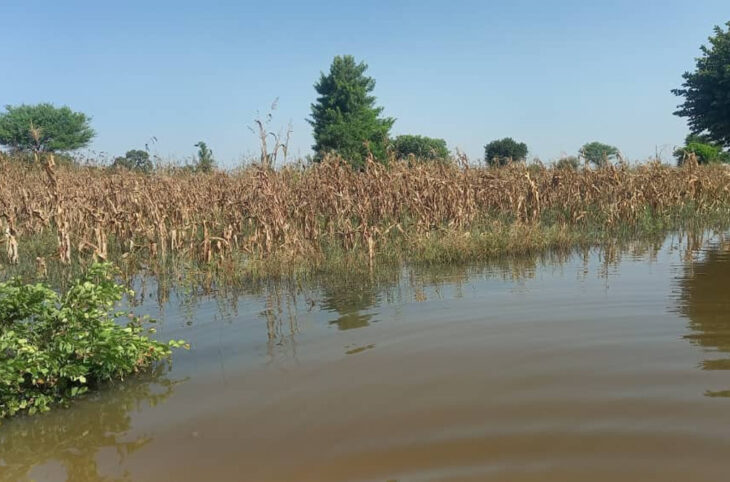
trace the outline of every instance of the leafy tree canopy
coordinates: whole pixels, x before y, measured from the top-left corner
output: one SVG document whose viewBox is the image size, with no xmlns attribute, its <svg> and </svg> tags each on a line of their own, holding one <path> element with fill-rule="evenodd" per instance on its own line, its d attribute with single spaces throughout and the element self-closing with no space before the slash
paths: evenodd
<svg viewBox="0 0 730 482">
<path fill-rule="evenodd" d="M 609 160 L 618 158 L 620 152 L 616 147 L 598 142 L 595 141 L 584 144 L 579 151 L 581 157 L 587 162 L 599 166 L 605 166 Z"/>
<path fill-rule="evenodd" d="M 400 135 L 393 140 L 391 145 L 395 156 L 399 159 L 404 159 L 410 156 L 423 160 L 444 160 L 449 158 L 450 154 L 444 139 L 415 135 Z"/>
<path fill-rule="evenodd" d="M 125 156 L 121 157 L 118 157 L 114 160 L 113 167 L 139 171 L 141 172 L 148 173 L 153 170 L 153 165 L 148 152 L 144 150 L 135 149 L 126 152 Z"/>
<path fill-rule="evenodd" d="M 485 146 L 485 160 L 489 165 L 496 166 L 502 166 L 512 162 L 521 162 L 525 160 L 528 152 L 527 144 L 518 142 L 511 138 L 507 137 L 499 140 L 494 140 Z"/>
<path fill-rule="evenodd" d="M 15 151 L 42 152 L 71 151 L 87 146 L 96 133 L 89 125 L 90 118 L 79 112 L 73 112 L 69 107 L 65 106 L 58 108 L 49 103 L 43 103 L 35 105 L 6 106 L 4 113 L 0 114 L 0 144 L 6 146 Z"/>
<path fill-rule="evenodd" d="M 365 63 L 356 63 L 354 56 L 335 56 L 328 74 L 322 73 L 319 80 L 314 86 L 319 95 L 316 102 L 311 105 L 311 118 L 307 120 L 313 126 L 315 143 L 313 148 L 319 160 L 322 154 L 332 152 L 337 153 L 356 167 L 361 167 L 370 152 L 378 160 L 384 160 L 389 132 L 395 119 L 381 117 L 383 108 L 375 106 L 376 98 L 371 94 L 375 86 L 375 80 L 365 75 L 367 68 Z"/>
<path fill-rule="evenodd" d="M 702 55 L 695 60 L 696 68 L 694 72 L 685 72 L 683 76 L 684 82 L 681 88 L 672 90 L 674 94 L 684 98 L 684 103 L 680 105 L 674 114 L 681 117 L 687 117 L 691 132 L 695 134 L 701 134 L 705 133 L 709 140 L 726 147 L 730 146 L 730 22 L 727 22 L 728 31 L 718 26 L 714 27 L 714 35 L 709 38 L 709 45 L 700 47 Z"/>
</svg>

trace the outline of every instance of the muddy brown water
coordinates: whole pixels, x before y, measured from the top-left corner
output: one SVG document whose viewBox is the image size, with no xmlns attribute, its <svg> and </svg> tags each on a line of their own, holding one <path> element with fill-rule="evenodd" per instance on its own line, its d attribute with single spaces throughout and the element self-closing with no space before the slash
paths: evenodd
<svg viewBox="0 0 730 482">
<path fill-rule="evenodd" d="M 160 338 L 184 338 L 193 344 L 192 351 L 176 353 L 173 367 L 111 387 L 64 410 L 11 420 L 0 427 L 0 477 L 4 480 L 376 480 L 476 480 L 553 481 L 652 480 L 725 481 L 730 474 L 730 243 L 720 233 L 698 236 L 673 235 L 662 241 L 606 250 L 595 249 L 561 257 L 512 261 L 490 266 L 401 270 L 389 276 L 352 276 L 294 289 L 272 283 L 254 294 L 202 297 L 173 293 L 161 308 L 149 294 L 139 309 L 160 318 Z"/>
</svg>

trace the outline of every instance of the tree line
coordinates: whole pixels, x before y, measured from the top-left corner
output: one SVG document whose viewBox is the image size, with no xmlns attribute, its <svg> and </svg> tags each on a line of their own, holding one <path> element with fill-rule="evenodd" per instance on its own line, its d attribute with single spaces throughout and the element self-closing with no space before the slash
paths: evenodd
<svg viewBox="0 0 730 482">
<path fill-rule="evenodd" d="M 383 162 L 390 158 L 403 159 L 415 162 L 432 161 L 449 161 L 451 154 L 444 139 L 412 134 L 391 137 L 390 131 L 395 122 L 395 118 L 383 116 L 383 107 L 378 106 L 374 94 L 375 80 L 366 74 L 368 66 L 349 55 L 335 57 L 327 73 L 322 73 L 314 86 L 317 96 L 307 120 L 313 128 L 315 163 L 330 154 L 339 156 L 360 169 L 368 159 Z M 695 59 L 695 71 L 683 73 L 683 85 L 671 92 L 685 99 L 673 114 L 687 118 L 690 131 L 683 146 L 673 151 L 679 165 L 692 156 L 701 164 L 730 161 L 730 22 L 726 22 L 727 30 L 716 26 L 708 44 L 701 46 L 701 56 Z M 95 134 L 87 114 L 46 103 L 35 105 L 5 106 L 5 112 L 0 114 L 0 143 L 14 153 L 38 155 L 47 152 L 69 152 L 88 146 Z M 490 142 L 484 147 L 484 161 L 492 166 L 502 166 L 509 163 L 526 161 L 528 145 L 508 137 Z M 576 156 L 567 156 L 557 162 L 558 167 L 577 168 L 581 162 L 601 166 L 621 156 L 617 147 L 593 141 L 583 145 Z M 148 150 L 133 149 L 114 159 L 113 167 L 148 172 L 154 168 Z M 212 150 L 202 141 L 194 145 L 199 149 L 194 164 L 186 168 L 206 172 L 215 168 Z"/>
</svg>

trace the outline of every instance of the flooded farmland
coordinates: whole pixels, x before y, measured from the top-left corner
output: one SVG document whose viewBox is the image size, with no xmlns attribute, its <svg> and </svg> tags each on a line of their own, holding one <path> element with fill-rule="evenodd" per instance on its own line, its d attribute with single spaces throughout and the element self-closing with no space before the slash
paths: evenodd
<svg viewBox="0 0 730 482">
<path fill-rule="evenodd" d="M 251 291 L 221 290 L 208 294 L 156 285 L 153 279 L 137 282 L 139 311 L 158 319 L 160 339 L 183 338 L 192 344 L 190 352 L 176 352 L 173 365 L 100 391 L 66 409 L 6 421 L 0 428 L 0 480 L 401 480 L 599 481 L 604 480 L 725 480 L 729 468 L 730 430 L 730 243 L 723 234 L 704 233 L 700 236 L 676 235 L 654 242 L 581 250 L 569 254 L 513 259 L 481 266 L 415 267 L 329 277 L 305 283 L 266 283 Z"/>
</svg>

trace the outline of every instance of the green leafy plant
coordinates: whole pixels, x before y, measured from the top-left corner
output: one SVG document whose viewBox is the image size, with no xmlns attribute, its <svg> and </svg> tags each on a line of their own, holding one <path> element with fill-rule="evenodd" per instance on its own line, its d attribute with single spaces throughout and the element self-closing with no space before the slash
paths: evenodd
<svg viewBox="0 0 730 482">
<path fill-rule="evenodd" d="M 447 160 L 450 155 L 445 139 L 433 138 L 416 135 L 399 135 L 392 141 L 391 146 L 394 154 L 397 159 L 407 159 L 411 156 L 417 160 Z"/>
<path fill-rule="evenodd" d="M 155 330 L 143 328 L 143 319 L 129 312 L 115 311 L 115 306 L 128 291 L 114 280 L 114 271 L 111 264 L 93 264 L 86 274 L 75 281 L 65 294 L 61 295 L 43 284 L 24 284 L 17 278 L 0 284 L 0 419 L 22 412 L 32 414 L 49 410 L 52 406 L 65 403 L 106 381 L 122 379 L 127 376 L 145 370 L 170 357 L 172 348 L 188 347 L 183 340 L 161 343 L 146 336 Z M 116 321 L 123 318 L 129 320 L 123 325 Z"/>
<path fill-rule="evenodd" d="M 5 106 L 6 112 L 0 115 L 0 145 L 4 145 L 15 151 L 40 153 L 44 152 L 71 151 L 87 146 L 96 133 L 89 125 L 90 118 L 81 112 L 73 112 L 68 106 L 56 107 L 49 103 L 43 103 L 35 105 Z"/>
<path fill-rule="evenodd" d="M 313 148 L 319 160 L 323 154 L 335 153 L 341 156 L 355 167 L 362 167 L 367 157 L 372 154 L 377 160 L 384 160 L 389 131 L 395 120 L 381 117 L 383 108 L 374 106 L 376 99 L 371 94 L 375 86 L 375 80 L 365 75 L 367 68 L 365 63 L 357 63 L 351 55 L 335 56 L 328 74 L 322 73 L 319 80 L 314 86 L 319 96 L 311 107 L 312 111 L 311 117 L 308 121 L 313 127 L 315 144 Z"/>
<path fill-rule="evenodd" d="M 526 144 L 518 142 L 511 138 L 507 137 L 502 139 L 493 141 L 485 146 L 485 161 L 492 166 L 503 166 L 513 162 L 522 162 L 527 158 L 528 148 Z"/>
</svg>

